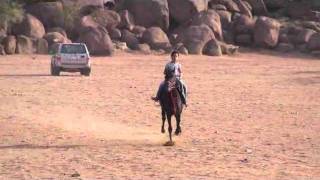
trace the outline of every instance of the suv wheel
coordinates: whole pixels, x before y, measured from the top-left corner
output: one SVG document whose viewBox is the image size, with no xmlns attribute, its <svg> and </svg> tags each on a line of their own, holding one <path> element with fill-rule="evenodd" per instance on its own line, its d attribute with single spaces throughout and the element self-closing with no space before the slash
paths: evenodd
<svg viewBox="0 0 320 180">
<path fill-rule="evenodd" d="M 84 68 L 86 69 L 81 69 L 80 71 L 81 75 L 88 76 L 90 76 L 91 70 L 91 68 Z"/>
<path fill-rule="evenodd" d="M 57 67 L 53 65 L 51 65 L 51 75 L 55 76 L 59 76 L 60 75 L 60 71 L 59 67 Z"/>
</svg>

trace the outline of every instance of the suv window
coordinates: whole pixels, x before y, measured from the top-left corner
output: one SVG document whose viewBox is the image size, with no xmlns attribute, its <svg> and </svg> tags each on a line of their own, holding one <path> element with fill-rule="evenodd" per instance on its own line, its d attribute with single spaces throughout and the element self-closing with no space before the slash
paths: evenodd
<svg viewBox="0 0 320 180">
<path fill-rule="evenodd" d="M 66 54 L 84 54 L 86 53 L 86 49 L 85 49 L 84 45 L 76 44 L 63 44 L 61 48 L 61 53 Z"/>
</svg>

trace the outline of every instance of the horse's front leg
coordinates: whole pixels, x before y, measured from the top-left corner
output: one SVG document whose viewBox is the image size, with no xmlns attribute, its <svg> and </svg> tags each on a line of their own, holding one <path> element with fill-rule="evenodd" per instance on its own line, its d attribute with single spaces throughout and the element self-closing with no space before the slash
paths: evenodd
<svg viewBox="0 0 320 180">
<path fill-rule="evenodd" d="M 171 115 L 168 115 L 167 113 L 168 127 L 170 141 L 172 144 L 172 128 L 171 119 Z"/>
<path fill-rule="evenodd" d="M 176 121 L 176 126 L 177 126 L 175 131 L 175 135 L 177 135 L 181 134 L 182 131 L 181 130 L 180 123 L 181 119 L 181 115 L 182 114 L 178 113 L 175 115 Z"/>
<path fill-rule="evenodd" d="M 164 133 L 165 133 L 165 128 L 164 128 L 166 117 L 165 118 L 166 114 L 163 108 L 161 108 L 162 119 L 162 123 L 161 132 Z"/>
</svg>

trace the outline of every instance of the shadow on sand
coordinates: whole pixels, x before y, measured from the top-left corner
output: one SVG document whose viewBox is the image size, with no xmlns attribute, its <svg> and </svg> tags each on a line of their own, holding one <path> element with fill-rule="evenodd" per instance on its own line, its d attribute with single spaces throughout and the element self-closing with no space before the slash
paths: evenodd
<svg viewBox="0 0 320 180">
<path fill-rule="evenodd" d="M 60 77 L 58 76 L 53 76 L 49 74 L 0 74 L 0 77 L 11 77 L 16 78 L 31 77 Z M 76 74 L 63 74 L 59 76 L 64 77 L 75 77 L 80 76 L 82 75 Z"/>
</svg>

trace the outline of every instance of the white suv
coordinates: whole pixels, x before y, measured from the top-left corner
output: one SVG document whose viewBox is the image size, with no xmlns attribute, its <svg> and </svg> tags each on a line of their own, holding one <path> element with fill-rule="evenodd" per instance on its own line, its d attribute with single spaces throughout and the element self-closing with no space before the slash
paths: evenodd
<svg viewBox="0 0 320 180">
<path fill-rule="evenodd" d="M 58 76 L 59 76 L 61 71 L 68 72 L 80 72 L 81 74 L 82 75 L 89 76 L 91 71 L 91 67 L 90 58 L 89 52 L 85 44 L 81 43 L 60 43 L 53 47 L 54 54 L 51 59 L 51 75 Z"/>
</svg>

